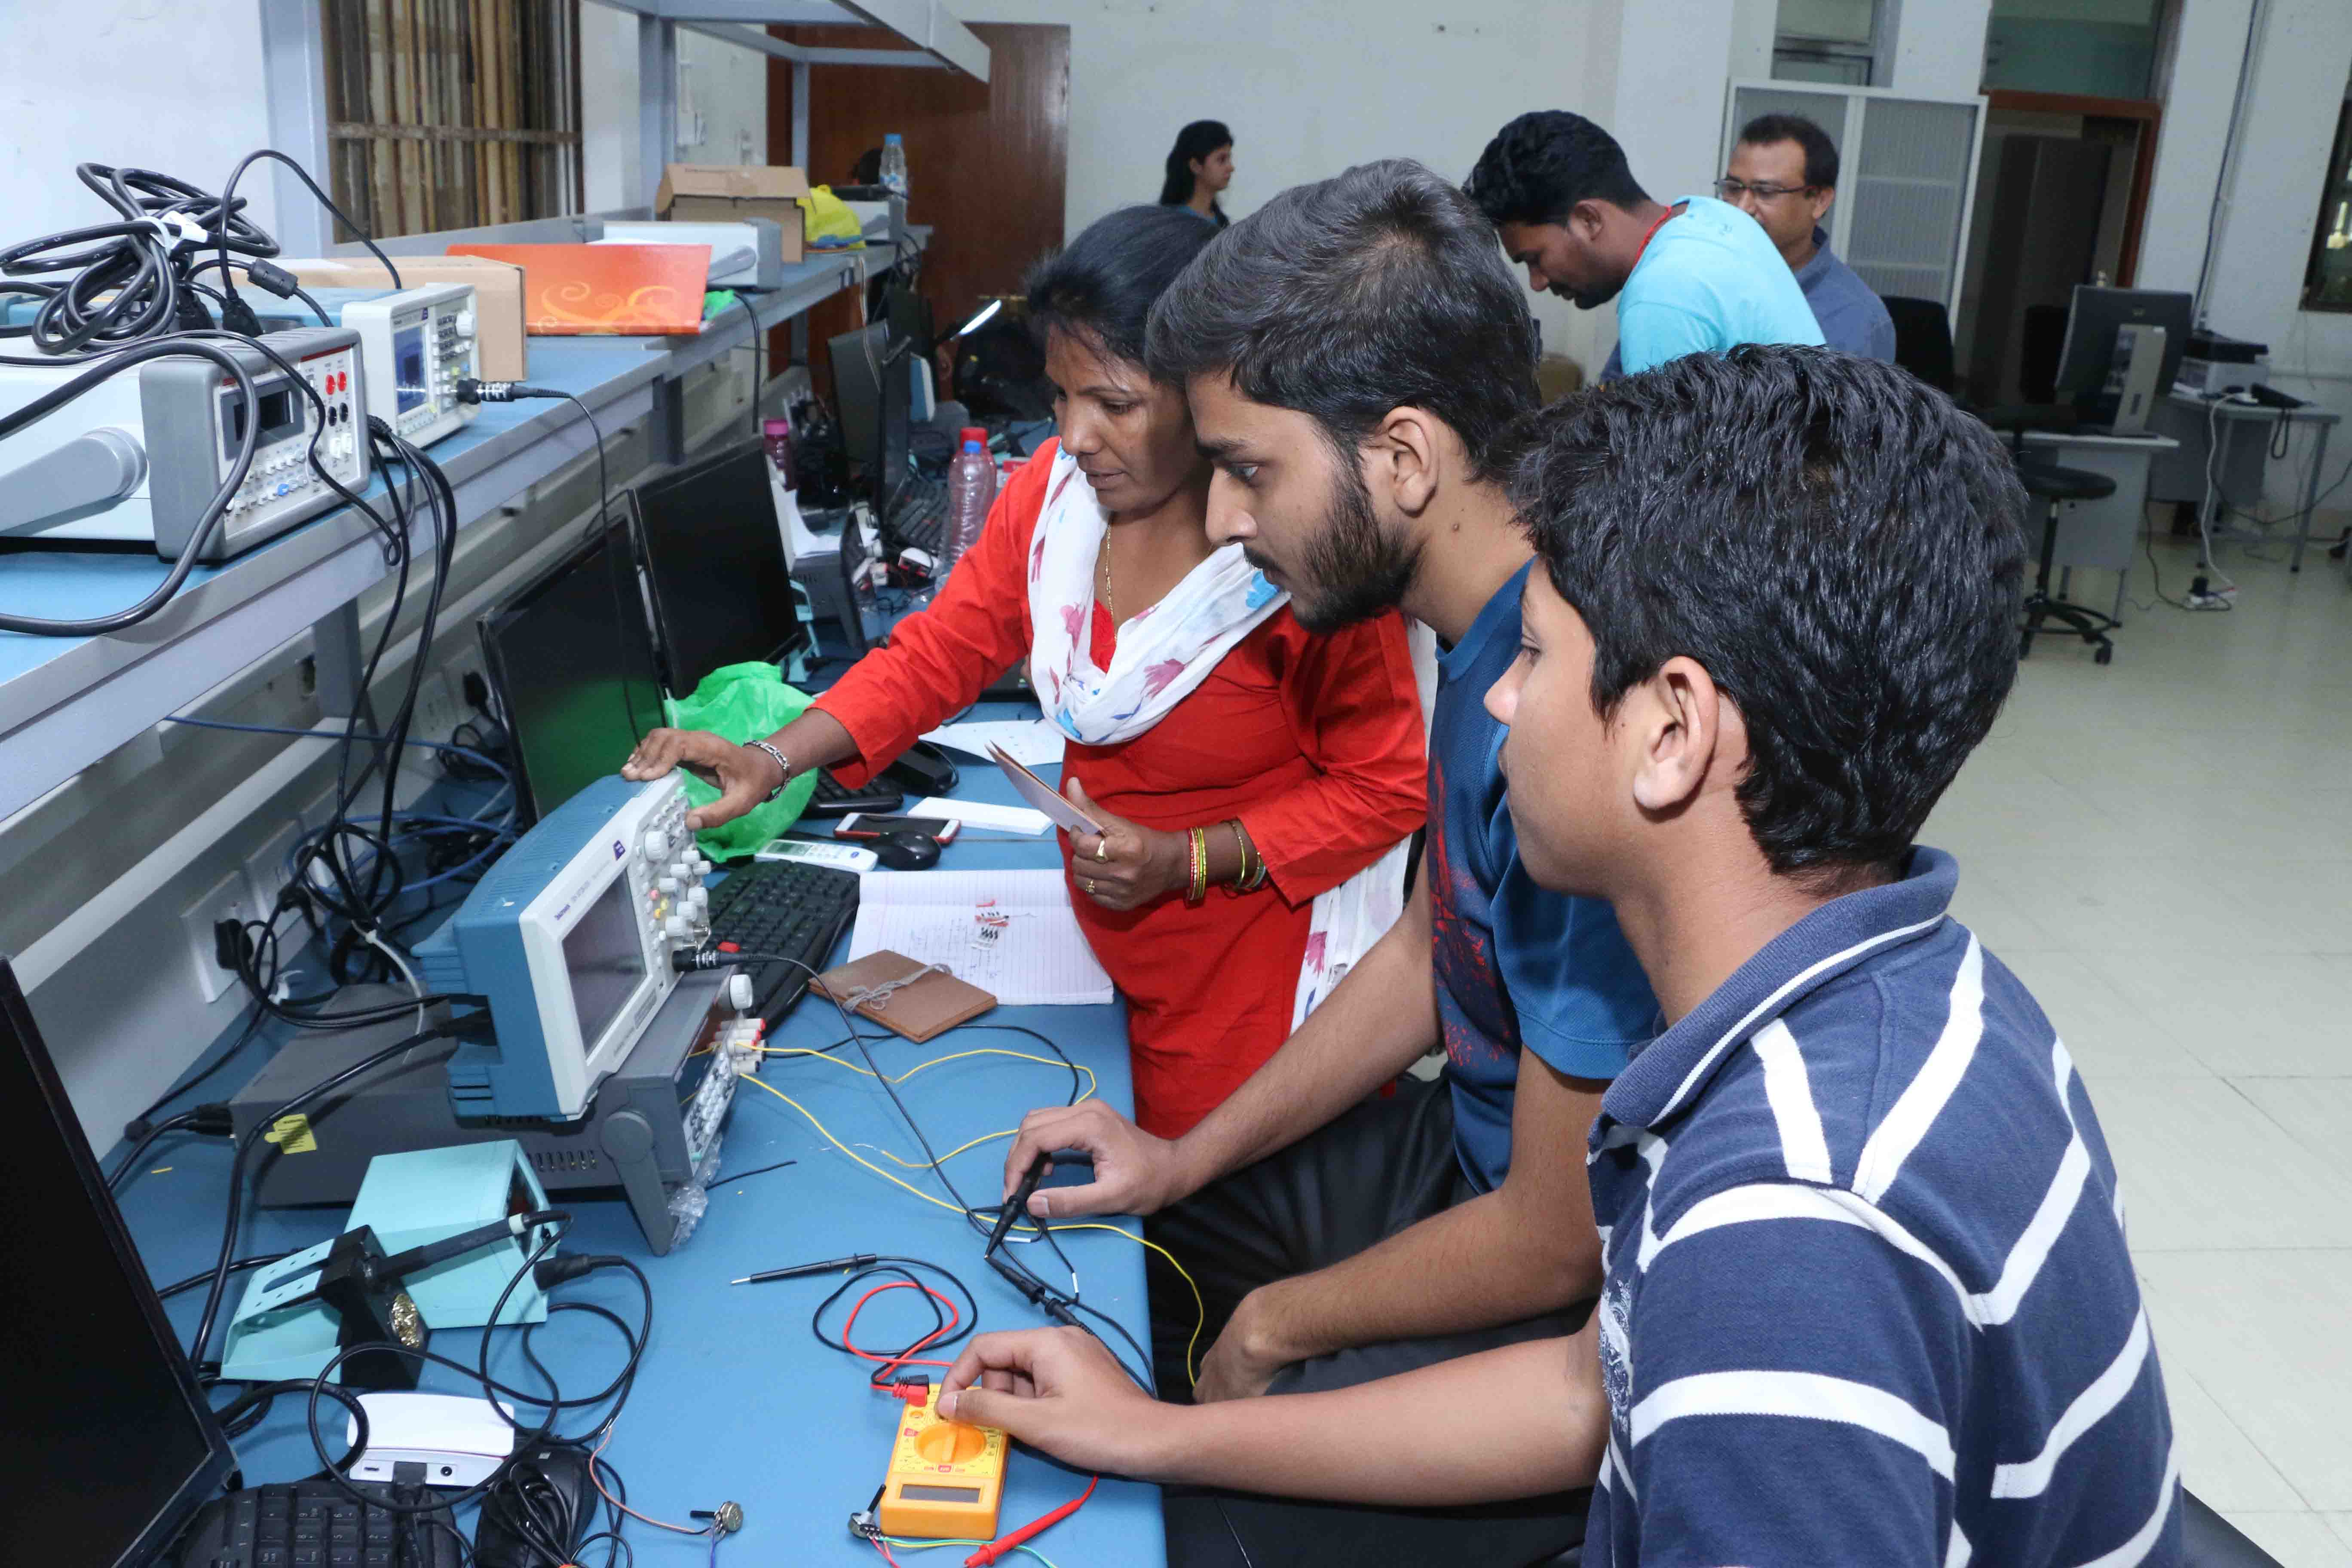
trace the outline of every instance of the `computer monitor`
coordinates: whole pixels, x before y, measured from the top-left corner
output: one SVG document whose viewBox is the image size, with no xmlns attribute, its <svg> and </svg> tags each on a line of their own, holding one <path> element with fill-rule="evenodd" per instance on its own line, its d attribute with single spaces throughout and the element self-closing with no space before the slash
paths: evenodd
<svg viewBox="0 0 2352 1568">
<path fill-rule="evenodd" d="M 636 528 L 666 683 L 672 697 L 685 698 L 714 669 L 740 662 L 774 661 L 810 641 L 797 610 L 768 476 L 769 461 L 762 444 L 755 440 L 736 446 L 637 487 L 634 496 Z"/>
<path fill-rule="evenodd" d="M 601 531 L 484 616 L 480 632 L 488 674 L 509 735 L 523 820 L 533 823 L 598 779 L 614 773 L 643 735 L 665 721 L 655 648 L 631 548 Z"/>
<path fill-rule="evenodd" d="M 12 1211 L 0 1234 L 0 1332 L 16 1351 L 0 1384 L 0 1428 L 18 1435 L 0 1472 L 0 1562 L 70 1568 L 137 1568 L 161 1558 L 197 1508 L 218 1489 L 236 1461 L 215 1422 L 101 1175 L 7 961 L 0 958 L 0 1168 Z"/>
<path fill-rule="evenodd" d="M 2189 293 L 2079 285 L 2074 288 L 2065 339 L 2055 380 L 2056 399 L 2075 404 L 2087 424 L 2144 426 L 2146 407 L 2124 407 L 2128 364 L 2118 362 L 2118 341 L 2124 327 L 2140 325 L 2161 327 L 2165 334 L 2161 355 L 2145 395 L 2159 397 L 2169 390 L 2177 375 L 2192 324 L 2192 299 Z"/>
<path fill-rule="evenodd" d="M 914 354 L 914 340 L 893 333 L 894 316 L 829 341 L 838 408 L 845 453 L 853 461 L 866 466 L 870 497 L 878 510 L 886 504 L 893 489 L 908 478 L 913 375 L 929 372 Z"/>
</svg>

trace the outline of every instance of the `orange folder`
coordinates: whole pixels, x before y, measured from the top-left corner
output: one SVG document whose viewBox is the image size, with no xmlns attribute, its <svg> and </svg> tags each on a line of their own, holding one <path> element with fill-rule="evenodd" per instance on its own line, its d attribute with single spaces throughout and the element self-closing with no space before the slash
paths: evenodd
<svg viewBox="0 0 2352 1568">
<path fill-rule="evenodd" d="M 524 311 L 527 332 L 535 335 L 630 334 L 696 334 L 700 330 L 710 255 L 709 245 L 594 246 L 583 244 L 461 244 L 448 247 L 449 255 L 483 257 L 513 263 L 524 268 Z"/>
</svg>

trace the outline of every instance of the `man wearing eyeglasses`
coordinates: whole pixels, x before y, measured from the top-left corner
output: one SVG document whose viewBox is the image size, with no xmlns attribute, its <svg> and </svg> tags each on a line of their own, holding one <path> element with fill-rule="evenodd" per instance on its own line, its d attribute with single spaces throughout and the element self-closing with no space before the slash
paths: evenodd
<svg viewBox="0 0 2352 1568">
<path fill-rule="evenodd" d="M 1743 343 L 1821 345 L 1824 336 L 1792 275 L 1759 224 L 1734 205 L 1705 195 L 1685 195 L 1663 205 L 1651 197 L 1633 176 L 1622 148 L 1607 132 L 1581 115 L 1556 110 L 1522 114 L 1489 142 L 1464 188 L 1494 226 L 1511 260 L 1526 268 L 1530 289 L 1550 291 L 1588 310 L 1615 299 L 1619 341 L 1613 359 L 1628 375 L 1695 353 L 1722 353 Z"/>
<path fill-rule="evenodd" d="M 1829 346 L 1886 363 L 1895 358 L 1895 338 L 1891 316 L 1876 294 L 1832 250 L 1822 222 L 1835 198 L 1839 169 L 1839 153 L 1821 127 L 1807 118 L 1790 114 L 1766 114 L 1748 122 L 1733 150 L 1726 176 L 1716 184 L 1717 195 L 1756 218 L 1793 273 Z"/>
</svg>

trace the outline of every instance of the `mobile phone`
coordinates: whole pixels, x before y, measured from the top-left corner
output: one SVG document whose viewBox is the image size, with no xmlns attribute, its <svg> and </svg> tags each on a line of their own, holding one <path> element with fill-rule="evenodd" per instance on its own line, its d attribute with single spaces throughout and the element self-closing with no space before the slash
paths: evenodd
<svg viewBox="0 0 2352 1568">
<path fill-rule="evenodd" d="M 951 843 L 961 826 L 960 819 L 858 813 L 843 818 L 834 827 L 835 837 L 841 838 L 875 838 L 893 832 L 909 832 L 929 836 L 942 845 Z"/>
</svg>

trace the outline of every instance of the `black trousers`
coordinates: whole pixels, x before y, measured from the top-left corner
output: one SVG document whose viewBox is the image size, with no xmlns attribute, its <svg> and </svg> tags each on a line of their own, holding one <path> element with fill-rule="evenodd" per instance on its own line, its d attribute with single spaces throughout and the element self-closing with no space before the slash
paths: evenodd
<svg viewBox="0 0 2352 1568">
<path fill-rule="evenodd" d="M 1244 1296 L 1265 1283 L 1334 1264 L 1475 1194 L 1454 1155 L 1451 1093 L 1444 1085 L 1407 1077 L 1391 1096 L 1375 1096 L 1298 1143 L 1221 1180 L 1146 1221 L 1146 1235 L 1180 1258 L 1200 1289 L 1205 1312 L 1196 1354 L 1207 1352 Z M 1267 1568 L 1318 1564 L 1504 1568 L 1576 1562 L 1590 1493 L 1580 1491 L 1461 1509 L 1393 1509 L 1303 1501 L 1215 1489 L 1171 1487 L 1163 1501 L 1171 1568 Z M 1580 1309 L 1477 1331 L 1358 1346 L 1287 1367 L 1276 1376 L 1265 1397 L 1350 1386 L 1477 1352 L 1576 1331 L 1586 1310 Z M 1186 1353 L 1197 1317 L 1191 1289 L 1159 1256 L 1147 1252 L 1156 1380 L 1163 1398 L 1189 1398 Z M 1333 1433 L 1333 1442 L 1362 1442 L 1365 1434 Z"/>
</svg>

